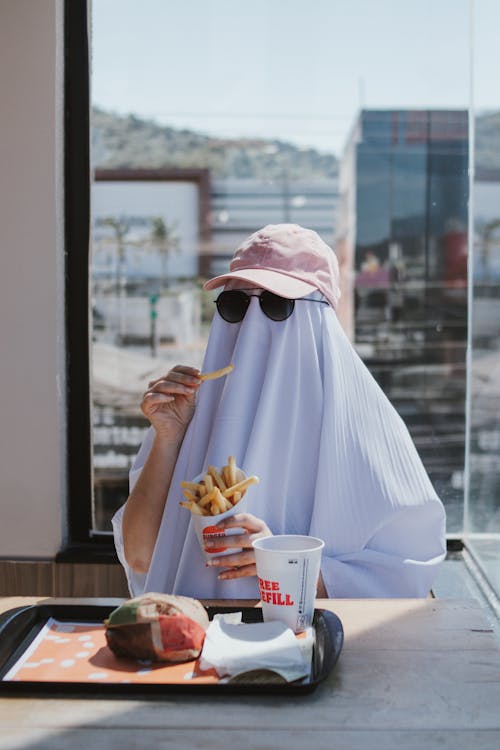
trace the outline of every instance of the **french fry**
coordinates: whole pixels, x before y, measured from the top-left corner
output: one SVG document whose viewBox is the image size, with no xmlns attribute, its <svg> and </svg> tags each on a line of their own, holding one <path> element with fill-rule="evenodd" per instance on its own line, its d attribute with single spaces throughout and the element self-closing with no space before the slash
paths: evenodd
<svg viewBox="0 0 500 750">
<path fill-rule="evenodd" d="M 220 495 L 221 497 L 220 491 L 217 486 L 214 490 L 212 503 L 211 504 L 211 508 L 213 515 L 215 510 L 215 514 L 219 514 L 225 511 L 225 503 L 220 501 Z"/>
<path fill-rule="evenodd" d="M 179 501 L 179 505 L 186 508 L 196 515 L 209 515 L 204 508 L 200 508 L 196 502 L 192 501 Z"/>
<path fill-rule="evenodd" d="M 234 364 L 230 364 L 223 368 L 219 369 L 215 371 L 203 373 L 200 376 L 200 380 L 204 381 L 217 379 L 226 375 L 230 373 L 234 368 Z"/>
<path fill-rule="evenodd" d="M 211 516 L 217 516 L 231 509 L 240 501 L 247 491 L 248 487 L 259 482 L 257 475 L 241 479 L 245 475 L 237 466 L 235 456 L 229 456 L 227 464 L 219 469 L 209 464 L 207 472 L 199 482 L 182 481 L 180 484 L 185 500 L 178 503 L 196 515 Z"/>
<path fill-rule="evenodd" d="M 196 483 L 187 481 L 181 481 L 180 484 L 181 488 L 194 491 L 195 492 L 200 492 L 204 487 L 204 485 L 200 483 Z"/>
<path fill-rule="evenodd" d="M 206 507 L 212 503 L 215 497 L 215 489 L 219 489 L 215 487 L 212 491 L 204 495 L 198 502 L 199 505 L 204 508 Z"/>
<path fill-rule="evenodd" d="M 231 509 L 232 503 L 226 498 L 224 496 L 218 488 L 216 488 L 216 501 L 220 508 L 221 508 L 221 512 L 225 512 L 227 510 Z"/>
<path fill-rule="evenodd" d="M 223 494 L 226 497 L 230 497 L 236 493 L 234 492 L 242 492 L 247 489 L 250 485 L 255 484 L 259 482 L 258 476 L 251 476 L 241 481 L 229 488 L 224 491 Z"/>
<path fill-rule="evenodd" d="M 215 483 L 222 492 L 227 491 L 227 486 L 217 468 L 213 466 L 209 466 L 208 469 L 209 474 L 211 475 Z"/>
<path fill-rule="evenodd" d="M 232 454 L 228 459 L 228 477 L 229 481 L 228 486 L 232 486 L 236 484 L 236 462 L 235 458 Z"/>
<path fill-rule="evenodd" d="M 226 488 L 232 486 L 233 482 L 231 482 L 229 474 L 230 474 L 228 466 L 224 466 L 221 470 L 221 475 L 226 485 Z"/>
</svg>

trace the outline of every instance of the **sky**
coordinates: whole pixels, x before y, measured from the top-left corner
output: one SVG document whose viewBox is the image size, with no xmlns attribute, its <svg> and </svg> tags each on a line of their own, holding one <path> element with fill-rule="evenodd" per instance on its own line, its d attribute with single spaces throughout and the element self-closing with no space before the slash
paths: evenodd
<svg viewBox="0 0 500 750">
<path fill-rule="evenodd" d="M 222 137 L 249 137 L 279 138 L 303 146 L 340 155 L 359 108 L 467 108 L 472 104 L 475 112 L 500 108 L 500 54 L 496 52 L 500 22 L 500 1 L 491 0 L 92 0 L 92 103 L 119 114 L 132 114 L 162 123 Z"/>
</svg>

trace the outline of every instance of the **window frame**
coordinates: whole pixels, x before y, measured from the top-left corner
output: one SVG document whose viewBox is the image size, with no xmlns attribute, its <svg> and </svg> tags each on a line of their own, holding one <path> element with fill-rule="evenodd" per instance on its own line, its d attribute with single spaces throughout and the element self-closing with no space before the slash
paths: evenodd
<svg viewBox="0 0 500 750">
<path fill-rule="evenodd" d="M 67 529 L 63 547 L 56 557 L 56 562 L 118 562 L 110 538 L 91 537 L 92 460 L 91 449 L 90 374 L 89 267 L 90 253 L 90 83 L 89 0 L 64 0 L 64 191 L 65 277 L 66 399 L 67 430 L 66 441 L 66 455 Z"/>
</svg>

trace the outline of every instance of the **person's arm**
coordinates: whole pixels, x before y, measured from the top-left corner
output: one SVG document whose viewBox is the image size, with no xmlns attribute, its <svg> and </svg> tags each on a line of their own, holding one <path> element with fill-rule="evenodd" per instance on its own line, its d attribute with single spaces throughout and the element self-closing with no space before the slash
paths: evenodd
<svg viewBox="0 0 500 750">
<path fill-rule="evenodd" d="M 316 594 L 317 598 L 328 598 L 328 594 L 324 581 L 322 573 L 320 572 L 317 585 L 317 590 Z"/>
<path fill-rule="evenodd" d="M 149 567 L 164 509 L 166 497 L 182 440 L 182 436 L 174 436 L 170 440 L 163 436 L 155 435 L 151 450 L 139 477 L 127 501 L 123 516 L 123 536 L 125 557 L 132 570 L 139 573 L 146 573 Z"/>
<path fill-rule="evenodd" d="M 330 598 L 363 598 L 424 597 L 428 595 L 440 566 L 446 555 L 445 517 L 441 503 L 429 502 L 420 506 L 406 506 L 393 515 L 376 531 L 363 549 L 337 554 L 322 553 L 322 575 L 325 588 Z"/>
<path fill-rule="evenodd" d="M 123 514 L 122 528 L 125 559 L 132 570 L 137 573 L 145 573 L 149 568 L 173 472 L 184 435 L 194 412 L 196 390 L 200 384 L 199 371 L 191 367 L 177 366 L 163 377 L 150 383 L 142 401 L 141 409 L 156 431 L 150 453 L 126 503 Z"/>
</svg>

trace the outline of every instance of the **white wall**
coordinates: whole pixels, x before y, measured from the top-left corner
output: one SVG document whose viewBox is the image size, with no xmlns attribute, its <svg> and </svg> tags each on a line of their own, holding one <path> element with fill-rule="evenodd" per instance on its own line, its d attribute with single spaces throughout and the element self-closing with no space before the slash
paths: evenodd
<svg viewBox="0 0 500 750">
<path fill-rule="evenodd" d="M 62 174 L 63 145 L 62 136 L 62 69 L 63 49 L 61 0 L 1 0 L 0 7 L 0 332 L 2 347 L 0 376 L 0 558 L 40 558 L 53 556 L 61 546 L 64 523 L 64 370 L 63 231 Z"/>
</svg>

